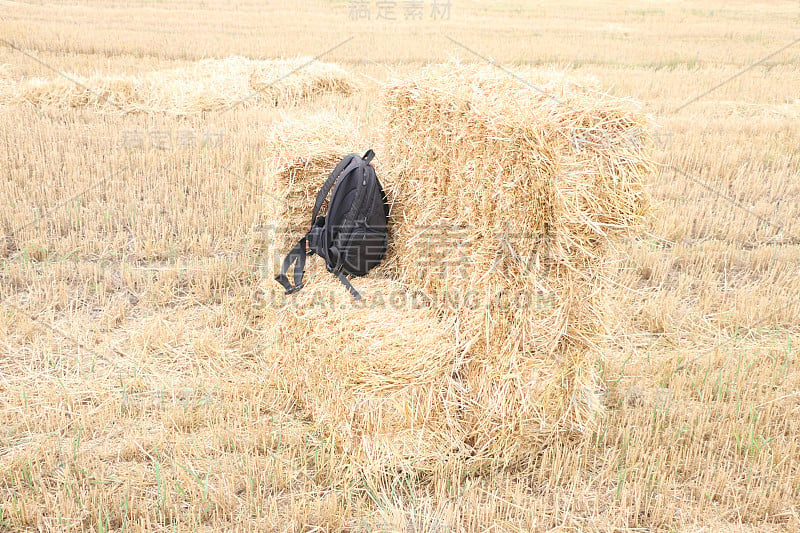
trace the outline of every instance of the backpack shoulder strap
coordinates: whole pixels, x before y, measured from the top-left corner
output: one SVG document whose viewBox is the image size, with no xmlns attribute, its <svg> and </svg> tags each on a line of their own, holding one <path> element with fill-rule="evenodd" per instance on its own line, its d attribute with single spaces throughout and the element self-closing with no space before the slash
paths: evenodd
<svg viewBox="0 0 800 533">
<path fill-rule="evenodd" d="M 358 166 L 356 154 L 351 154 L 343 158 L 331 173 L 319 191 L 317 195 L 312 213 L 311 222 L 311 226 L 313 227 L 322 205 L 339 177 L 348 173 L 352 167 Z"/>
<path fill-rule="evenodd" d="M 285 288 L 286 294 L 290 294 L 300 290 L 303 286 L 304 269 L 307 253 L 306 245 L 308 237 L 304 236 L 290 251 L 285 258 L 282 264 L 280 274 L 274 278 Z M 295 263 L 294 274 L 294 286 L 291 285 L 287 276 L 287 273 L 293 262 Z"/>
</svg>

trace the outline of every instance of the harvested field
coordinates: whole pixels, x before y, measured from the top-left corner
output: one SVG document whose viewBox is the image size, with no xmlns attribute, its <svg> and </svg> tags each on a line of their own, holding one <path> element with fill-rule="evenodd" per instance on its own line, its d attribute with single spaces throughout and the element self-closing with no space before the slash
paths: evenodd
<svg viewBox="0 0 800 533">
<path fill-rule="evenodd" d="M 800 132 L 798 6 L 794 3 L 476 2 L 337 2 L 164 2 L 137 4 L 89 0 L 81 3 L 0 1 L 0 484 L 0 531 L 700 531 L 775 532 L 800 530 L 800 274 Z M 353 282 L 365 297 L 360 308 L 316 257 L 307 261 L 307 287 L 288 298 L 273 279 L 277 261 L 305 230 L 313 195 L 339 156 L 369 149 L 393 203 L 392 244 L 385 264 Z"/>
</svg>

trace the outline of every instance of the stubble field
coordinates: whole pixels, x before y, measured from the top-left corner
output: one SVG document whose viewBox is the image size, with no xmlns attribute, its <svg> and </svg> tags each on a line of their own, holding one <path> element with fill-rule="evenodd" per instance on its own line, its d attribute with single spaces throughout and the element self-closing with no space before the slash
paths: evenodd
<svg viewBox="0 0 800 533">
<path fill-rule="evenodd" d="M 800 351 L 800 3 L 608 2 L 564 5 L 452 1 L 446 14 L 425 1 L 419 19 L 406 18 L 406 2 L 392 2 L 394 20 L 376 19 L 381 2 L 365 2 L 371 19 L 353 21 L 353 3 L 105 2 L 0 2 L 0 420 L 0 528 L 11 530 L 537 531 L 673 530 L 796 531 L 800 526 Z M 661 164 L 649 187 L 655 208 L 644 233 L 628 242 L 613 286 L 614 316 L 604 360 L 598 362 L 605 412 L 597 430 L 581 439 L 553 439 L 527 468 L 455 473 L 424 479 L 402 474 L 379 486 L 341 474 L 351 466 L 308 416 L 268 378 L 276 369 L 262 287 L 271 284 L 276 255 L 265 214 L 278 199 L 263 178 L 271 125 L 282 117 L 324 110 L 357 123 L 366 139 L 381 144 L 381 86 L 387 80 L 453 57 L 465 62 L 494 62 L 510 71 L 543 64 L 564 73 L 595 77 L 611 94 L 635 98 L 654 119 L 654 159 Z M 139 77 L 187 67 L 204 58 L 314 58 L 339 65 L 359 87 L 354 91 L 332 90 L 315 98 L 212 102 L 202 112 L 181 100 L 158 100 L 162 108 L 130 110 L 69 92 L 93 76 Z M 37 76 L 58 81 L 67 97 L 2 103 L 2 95 Z M 300 61 L 278 73 L 288 81 L 316 64 Z"/>
</svg>

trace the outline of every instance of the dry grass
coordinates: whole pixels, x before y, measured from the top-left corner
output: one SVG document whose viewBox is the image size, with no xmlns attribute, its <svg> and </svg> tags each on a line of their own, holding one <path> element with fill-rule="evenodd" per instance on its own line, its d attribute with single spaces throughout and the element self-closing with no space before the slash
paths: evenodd
<svg viewBox="0 0 800 533">
<path fill-rule="evenodd" d="M 289 105 L 325 94 L 350 95 L 358 89 L 345 70 L 336 65 L 312 60 L 308 57 L 258 61 L 236 56 L 218 60 L 206 59 L 185 67 L 147 72 L 139 76 L 97 75 L 88 78 L 72 74 L 47 78 L 35 78 L 19 82 L 15 87 L 6 87 L 1 94 L 0 104 L 12 105 L 31 104 L 38 107 L 52 106 L 75 108 L 89 107 L 98 110 L 126 113 L 132 112 L 182 114 L 212 111 L 224 111 L 234 106 L 266 105 L 270 106 Z"/>
<path fill-rule="evenodd" d="M 359 126 L 359 136 L 370 141 L 383 122 L 379 87 L 368 80 L 403 78 L 424 63 L 476 58 L 440 36 L 445 33 L 504 64 L 548 64 L 640 101 L 661 126 L 654 143 L 661 168 L 649 183 L 654 209 L 643 238 L 627 240 L 614 278 L 609 347 L 597 365 L 607 417 L 585 440 L 552 440 L 526 469 L 485 472 L 442 468 L 419 478 L 402 471 L 377 483 L 353 474 L 352 460 L 313 418 L 325 412 L 301 383 L 268 372 L 278 356 L 273 322 L 276 310 L 261 298 L 271 287 L 273 240 L 262 232 L 277 192 L 263 183 L 273 123 L 283 119 L 273 106 L 241 106 L 226 114 L 107 113 L 91 108 L 0 106 L 3 184 L 0 193 L 0 425 L 0 527 L 9 530 L 170 530 L 365 531 L 529 530 L 794 531 L 800 527 L 800 362 L 798 355 L 800 198 L 797 112 L 798 48 L 788 49 L 679 111 L 677 107 L 797 38 L 797 4 L 723 3 L 646 5 L 641 9 L 617 3 L 526 6 L 454 2 L 451 21 L 348 22 L 346 4 L 178 4 L 131 7 L 100 0 L 83 5 L 3 2 L 2 37 L 54 67 L 90 79 L 93 75 L 126 77 L 185 68 L 208 57 L 313 57 L 353 34 L 355 39 L 323 58 L 355 73 L 368 87 L 350 96 L 323 95 L 298 111 L 328 110 Z M 121 147 L 123 130 L 205 131 L 224 130 L 221 146 Z M 0 85 L 55 75 L 21 52 L 0 45 Z M 425 343 L 450 332 L 446 318 L 426 334 L 414 319 L 432 310 L 400 308 L 391 316 Z M 329 322 L 324 308 L 289 311 L 274 319 L 299 324 L 305 311 Z M 371 418 L 395 416 L 380 404 L 353 419 L 366 428 Z M 372 331 L 376 347 L 411 341 Z M 333 348 L 306 355 L 341 365 Z M 365 287 L 395 273 L 387 264 Z M 327 284 L 323 266 L 312 283 Z M 325 341 L 324 329 L 307 331 Z M 336 386 L 351 384 L 342 372 Z"/>
</svg>

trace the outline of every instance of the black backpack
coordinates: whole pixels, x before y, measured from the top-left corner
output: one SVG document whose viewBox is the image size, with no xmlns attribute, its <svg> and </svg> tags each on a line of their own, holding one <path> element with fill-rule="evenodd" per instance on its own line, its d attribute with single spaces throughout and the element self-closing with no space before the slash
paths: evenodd
<svg viewBox="0 0 800 533">
<path fill-rule="evenodd" d="M 388 245 L 388 205 L 384 191 L 370 163 L 375 154 L 370 148 L 362 158 L 356 154 L 349 154 L 337 165 L 318 192 L 312 214 L 310 230 L 292 249 L 284 259 L 280 274 L 274 278 L 286 289 L 286 295 L 302 289 L 306 255 L 316 254 L 325 259 L 327 270 L 335 274 L 357 300 L 361 296 L 344 275 L 362 276 L 382 261 Z M 317 216 L 331 189 L 333 189 L 326 216 Z M 286 274 L 295 260 L 293 287 Z"/>
</svg>

